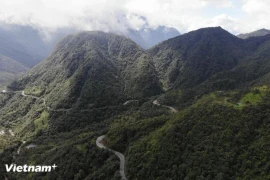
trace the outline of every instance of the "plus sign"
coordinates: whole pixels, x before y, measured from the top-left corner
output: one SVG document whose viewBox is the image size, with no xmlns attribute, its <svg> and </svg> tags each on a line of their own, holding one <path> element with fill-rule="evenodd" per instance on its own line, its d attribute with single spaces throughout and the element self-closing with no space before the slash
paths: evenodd
<svg viewBox="0 0 270 180">
<path fill-rule="evenodd" d="M 52 167 L 55 171 L 55 168 L 58 167 L 54 164 Z"/>
</svg>

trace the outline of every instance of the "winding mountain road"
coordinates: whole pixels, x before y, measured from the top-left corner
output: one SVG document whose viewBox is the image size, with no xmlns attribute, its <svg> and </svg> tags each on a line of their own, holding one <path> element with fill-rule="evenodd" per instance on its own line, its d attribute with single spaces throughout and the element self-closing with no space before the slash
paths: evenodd
<svg viewBox="0 0 270 180">
<path fill-rule="evenodd" d="M 23 141 L 21 145 L 19 147 L 17 151 L 18 156 L 19 155 L 22 147 L 26 142 L 27 141 Z"/>
<path fill-rule="evenodd" d="M 96 141 L 96 145 L 100 148 L 106 149 L 112 152 L 116 155 L 117 155 L 120 160 L 120 167 L 119 171 L 121 176 L 121 180 L 127 180 L 125 175 L 124 170 L 125 158 L 123 154 L 119 152 L 113 150 L 107 147 L 102 144 L 102 140 L 104 139 L 105 135 L 101 135 L 103 136 L 99 136 Z"/>
<path fill-rule="evenodd" d="M 30 97 L 36 99 L 41 99 L 43 102 L 44 106 L 46 106 L 46 102 L 44 98 L 40 98 L 36 96 L 30 95 L 26 95 L 24 91 L 21 92 L 22 96 L 26 97 Z M 48 106 L 47 108 L 49 108 Z"/>
<path fill-rule="evenodd" d="M 112 152 L 116 155 L 117 155 L 120 160 L 120 171 L 119 169 L 121 177 L 122 180 L 126 180 L 126 177 L 124 171 L 125 158 L 123 154 L 119 152 L 113 150 L 107 147 L 102 144 L 102 141 L 105 137 L 105 135 L 101 135 L 103 136 L 99 136 L 96 141 L 96 145 L 100 148 L 106 149 Z M 161 106 L 165 107 L 171 110 L 172 112 L 177 113 L 178 111 L 178 110 L 170 106 L 163 105 L 159 104 L 160 103 L 156 100 L 154 100 L 153 103 L 154 105 Z M 132 101 L 134 101 L 136 100 L 133 100 L 129 101 L 128 101 L 123 104 L 124 105 L 126 105 Z"/>
<path fill-rule="evenodd" d="M 44 98 L 40 98 L 36 96 L 24 94 L 26 93 L 23 91 L 11 91 L 3 90 L 0 92 L 4 94 L 7 93 L 21 93 L 22 96 L 26 97 L 30 97 L 36 99 L 41 99 L 43 102 L 44 106 L 46 106 L 46 102 Z M 26 142 L 27 141 L 22 141 L 22 142 L 17 151 L 18 156 L 19 155 L 22 147 Z M 15 135 L 11 129 L 9 129 L 9 132 L 11 136 L 15 136 Z M 50 109 L 48 106 L 47 109 Z"/>
<path fill-rule="evenodd" d="M 178 111 L 178 110 L 170 106 L 164 105 L 159 104 L 158 100 L 154 100 L 153 103 L 155 105 L 164 107 L 169 108 L 172 112 L 177 113 Z"/>
</svg>

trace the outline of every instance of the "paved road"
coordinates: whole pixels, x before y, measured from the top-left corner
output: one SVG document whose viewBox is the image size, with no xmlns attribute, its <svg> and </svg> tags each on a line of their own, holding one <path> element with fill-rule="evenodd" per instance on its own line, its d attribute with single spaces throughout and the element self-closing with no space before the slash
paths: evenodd
<svg viewBox="0 0 270 180">
<path fill-rule="evenodd" d="M 125 158 L 123 154 L 119 152 L 113 150 L 103 145 L 101 142 L 105 136 L 106 135 L 101 135 L 103 136 L 98 137 L 96 141 L 96 145 L 100 148 L 103 148 L 108 150 L 112 152 L 116 155 L 117 155 L 120 160 L 120 169 L 119 171 L 121 176 L 121 180 L 127 180 L 125 175 L 124 170 Z"/>
<path fill-rule="evenodd" d="M 46 106 L 46 102 L 44 98 L 40 98 L 36 96 L 24 94 L 26 93 L 23 91 L 11 91 L 3 90 L 0 92 L 4 94 L 11 93 L 21 93 L 22 96 L 26 97 L 30 97 L 36 99 L 41 99 L 43 102 L 44 106 Z M 48 106 L 47 108 L 49 108 Z"/>
<path fill-rule="evenodd" d="M 178 111 L 178 110 L 170 106 L 163 105 L 159 104 L 160 103 L 156 100 L 154 100 L 153 103 L 155 105 L 162 106 L 170 109 L 172 112 L 177 113 Z"/>
<path fill-rule="evenodd" d="M 26 142 L 27 141 L 23 141 L 21 145 L 19 147 L 17 151 L 18 156 L 19 155 L 22 147 Z"/>
<path fill-rule="evenodd" d="M 15 136 L 15 135 L 11 129 L 9 129 L 9 132 L 11 136 Z"/>
<path fill-rule="evenodd" d="M 46 105 L 46 102 L 44 98 L 40 98 L 36 96 L 30 95 L 26 95 L 24 91 L 23 90 L 21 94 L 23 95 L 21 96 L 30 97 L 36 99 L 41 99 L 42 100 L 44 105 Z"/>
<path fill-rule="evenodd" d="M 138 100 L 129 100 L 124 103 L 123 104 L 123 105 L 127 105 L 133 102 L 138 102 Z"/>
</svg>

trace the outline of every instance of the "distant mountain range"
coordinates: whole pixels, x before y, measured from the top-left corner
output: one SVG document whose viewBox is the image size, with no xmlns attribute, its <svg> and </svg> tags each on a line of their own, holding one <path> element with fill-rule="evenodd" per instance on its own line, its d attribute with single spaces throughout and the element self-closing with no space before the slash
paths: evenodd
<svg viewBox="0 0 270 180">
<path fill-rule="evenodd" d="M 129 30 L 127 35 L 126 36 L 128 37 L 139 45 L 145 49 L 147 49 L 154 46 L 163 41 L 180 35 L 180 33 L 174 28 L 170 28 L 163 26 L 159 26 L 155 29 L 147 28 L 142 28 L 139 30 Z"/>
<path fill-rule="evenodd" d="M 50 51 L 51 51 L 52 47 L 47 45 L 40 36 L 39 31 L 29 26 L 14 25 L 6 24 L 0 24 L 0 53 L 17 61 L 26 66 L 31 67 L 32 67 L 45 58 L 46 58 Z"/>
<path fill-rule="evenodd" d="M 265 29 L 261 29 L 250 33 L 242 34 L 237 35 L 237 37 L 244 39 L 246 39 L 250 37 L 254 37 L 263 36 L 269 34 L 270 34 L 270 30 Z"/>
<path fill-rule="evenodd" d="M 26 72 L 29 68 L 28 68 L 20 63 L 3 55 L 0 54 L 0 87 L 9 81 L 13 80 L 16 77 L 20 75 L 21 75 Z"/>
</svg>

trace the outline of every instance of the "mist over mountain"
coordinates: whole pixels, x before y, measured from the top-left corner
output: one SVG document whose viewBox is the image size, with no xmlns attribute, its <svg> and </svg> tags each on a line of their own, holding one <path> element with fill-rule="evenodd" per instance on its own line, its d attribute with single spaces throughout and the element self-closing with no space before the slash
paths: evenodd
<svg viewBox="0 0 270 180">
<path fill-rule="evenodd" d="M 39 35 L 39 30 L 32 28 L 34 27 L 28 26 L 5 24 L 1 23 L 0 26 L 0 53 L 17 61 L 28 67 L 32 67 L 45 58 L 49 53 L 52 48 L 52 47 L 47 45 L 43 40 L 40 34 Z"/>
<path fill-rule="evenodd" d="M 135 42 L 139 45 L 145 49 L 147 49 L 156 45 L 161 42 L 166 40 L 180 35 L 180 33 L 174 28 L 170 28 L 163 26 L 159 26 L 155 29 L 147 28 L 143 28 L 139 30 L 129 30 L 127 35 L 126 36 L 133 40 Z"/>
<path fill-rule="evenodd" d="M 10 24 L 2 22 L 0 25 L 0 53 L 17 61 L 29 67 L 32 67 L 47 57 L 57 42 L 66 36 L 73 33 L 83 31 L 83 29 L 79 29 L 71 27 L 52 29 L 41 28 L 31 24 L 28 25 Z M 176 36 L 181 35 L 176 29 L 163 26 L 159 26 L 155 29 L 148 27 L 144 27 L 139 30 L 131 29 L 128 30 L 128 33 L 113 29 L 108 31 L 115 32 L 130 38 L 139 45 L 144 48 L 148 48 L 153 46 L 160 42 Z M 147 24 L 147 21 L 144 17 L 145 24 Z"/>
</svg>

